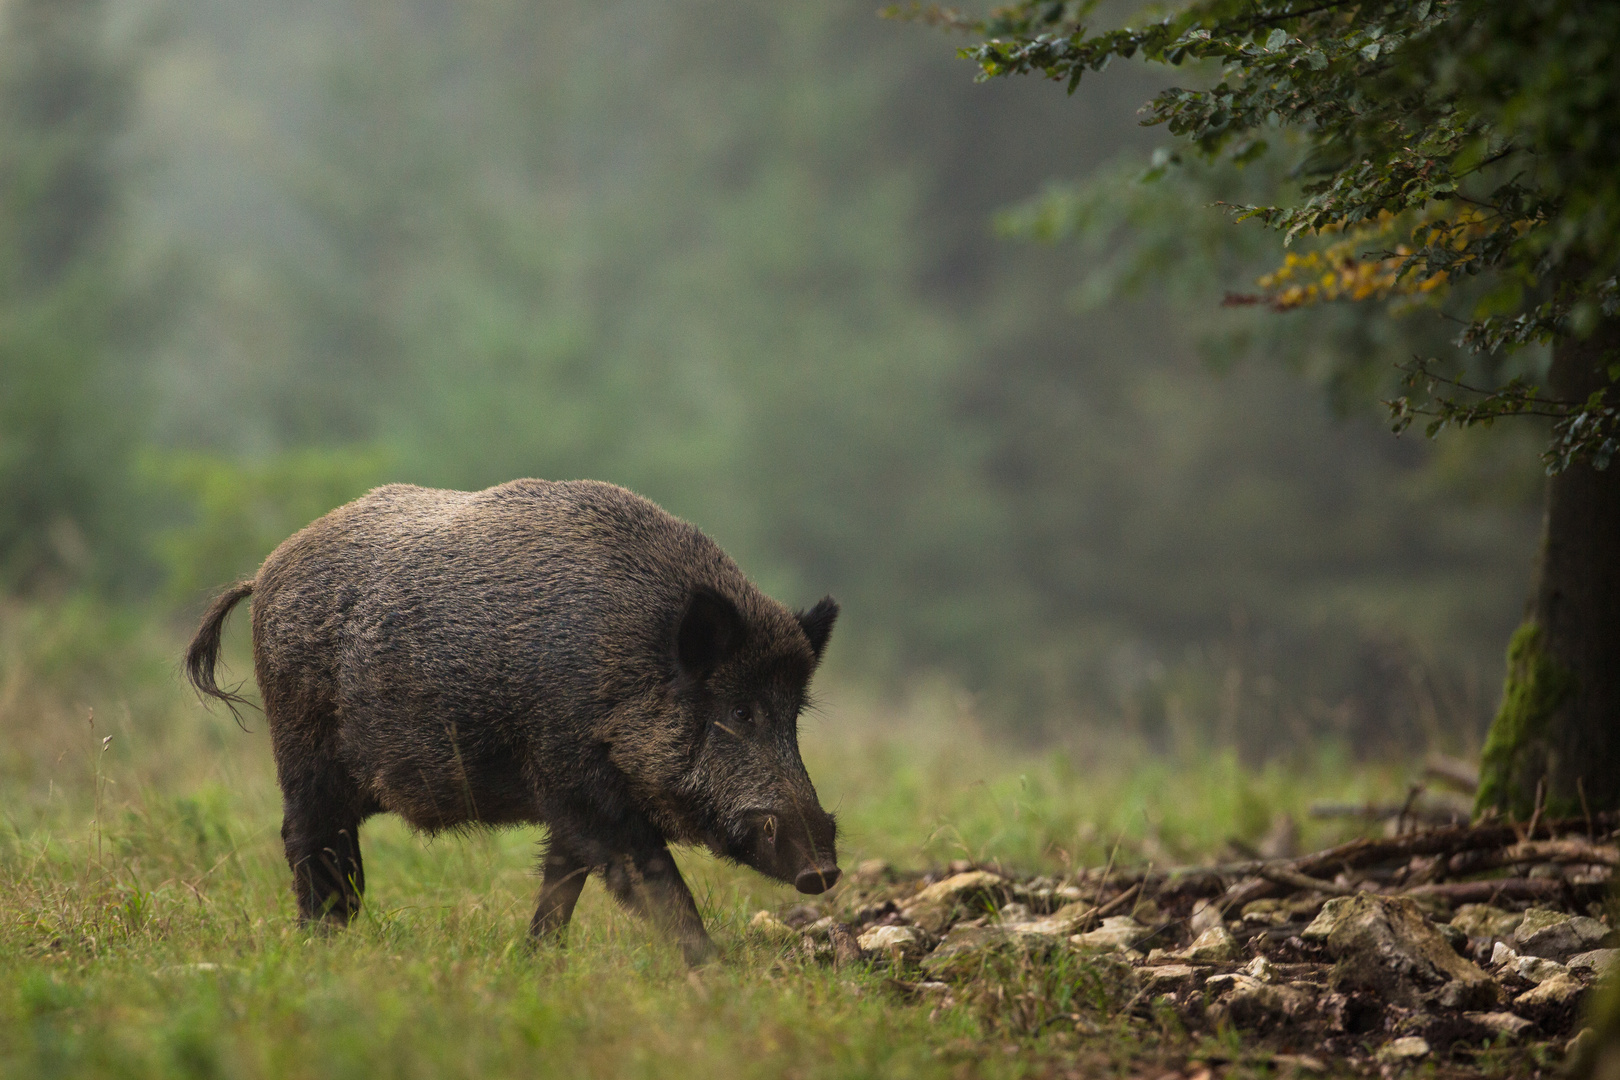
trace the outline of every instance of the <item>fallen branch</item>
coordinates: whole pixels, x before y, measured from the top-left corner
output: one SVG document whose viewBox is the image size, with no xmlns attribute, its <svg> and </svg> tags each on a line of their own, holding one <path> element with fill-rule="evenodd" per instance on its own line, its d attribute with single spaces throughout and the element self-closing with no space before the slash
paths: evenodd
<svg viewBox="0 0 1620 1080">
<path fill-rule="evenodd" d="M 1464 807 L 1409 806 L 1405 804 L 1358 804 L 1314 803 L 1309 808 L 1310 816 L 1319 819 L 1352 818 L 1374 821 L 1382 821 L 1399 818 L 1437 826 L 1454 825 L 1466 822 L 1470 812 Z"/>
<path fill-rule="evenodd" d="M 1317 879 L 1280 866 L 1265 866 L 1260 869 L 1260 876 L 1273 883 L 1301 890 L 1314 891 L 1336 896 L 1352 895 L 1356 890 L 1352 887 L 1341 885 L 1336 882 Z"/>
<path fill-rule="evenodd" d="M 1448 873 L 1455 876 L 1522 864 L 1533 865 L 1584 865 L 1614 868 L 1620 865 L 1620 848 L 1610 845 L 1592 845 L 1582 841 L 1527 841 L 1495 851 L 1466 852 L 1451 856 L 1446 865 Z"/>
<path fill-rule="evenodd" d="M 1479 780 L 1478 766 L 1470 761 L 1436 754 L 1430 756 L 1425 763 L 1424 774 L 1426 778 L 1444 780 L 1454 785 L 1468 795 L 1472 795 L 1477 791 Z"/>
<path fill-rule="evenodd" d="M 1216 897 L 1223 911 L 1240 910 L 1247 903 L 1306 886 L 1283 876 L 1292 873 L 1323 884 L 1339 874 L 1410 863 L 1414 857 L 1433 857 L 1446 876 L 1457 876 L 1510 866 L 1539 863 L 1584 864 L 1613 867 L 1620 864 L 1620 848 L 1567 837 L 1604 837 L 1620 826 L 1620 814 L 1610 812 L 1586 818 L 1542 819 L 1534 823 L 1535 840 L 1527 827 L 1504 822 L 1475 825 L 1450 825 L 1390 838 L 1360 839 L 1292 859 L 1248 860 L 1213 865 L 1119 870 L 1111 865 L 1082 873 L 1078 879 L 1089 887 L 1126 889 L 1136 884 L 1157 900 Z M 1517 854 L 1513 857 L 1496 855 L 1509 849 Z"/>
<path fill-rule="evenodd" d="M 1441 897 L 1453 903 L 1492 903 L 1502 900 L 1550 901 L 1565 897 L 1569 888 L 1568 883 L 1555 879 L 1535 879 L 1513 878 L 1423 885 L 1402 891 L 1400 895 Z"/>
</svg>

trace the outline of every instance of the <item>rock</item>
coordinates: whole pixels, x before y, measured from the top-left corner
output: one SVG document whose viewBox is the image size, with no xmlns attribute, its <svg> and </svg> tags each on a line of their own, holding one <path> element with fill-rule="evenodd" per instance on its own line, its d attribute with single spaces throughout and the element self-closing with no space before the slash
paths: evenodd
<svg viewBox="0 0 1620 1080">
<path fill-rule="evenodd" d="M 1324 898 L 1317 894 L 1312 895 L 1259 899 L 1243 906 L 1241 918 L 1242 922 L 1253 925 L 1274 926 L 1315 917 L 1322 907 Z"/>
<path fill-rule="evenodd" d="M 1235 938 L 1220 924 L 1205 931 L 1179 954 L 1181 958 L 1200 963 L 1224 963 L 1234 961 L 1240 958 L 1241 950 Z"/>
<path fill-rule="evenodd" d="M 836 920 L 831 916 L 825 916 L 800 928 L 799 932 L 805 936 L 815 940 L 825 941 L 828 937 L 830 931 Z"/>
<path fill-rule="evenodd" d="M 1540 984 L 1552 978 L 1569 975 L 1567 966 L 1554 961 L 1530 956 L 1515 956 L 1506 968 L 1527 981 Z"/>
<path fill-rule="evenodd" d="M 1429 1055 L 1432 1049 L 1424 1038 L 1414 1036 L 1408 1036 L 1393 1040 L 1378 1050 L 1375 1056 L 1380 1063 L 1395 1065 L 1413 1062 Z"/>
<path fill-rule="evenodd" d="M 1450 924 L 1471 938 L 1509 939 L 1524 918 L 1523 913 L 1510 912 L 1485 904 L 1464 904 L 1459 907 L 1451 920 Z"/>
<path fill-rule="evenodd" d="M 829 942 L 833 950 L 834 967 L 842 967 L 863 960 L 863 953 L 851 928 L 844 923 L 834 923 L 828 930 Z"/>
<path fill-rule="evenodd" d="M 1520 1038 L 1526 1030 L 1534 1026 L 1532 1022 L 1510 1012 L 1500 1011 L 1490 1012 L 1466 1012 L 1462 1014 L 1463 1019 L 1495 1035 L 1505 1035 L 1515 1039 Z"/>
<path fill-rule="evenodd" d="M 1165 964 L 1138 969 L 1138 974 L 1146 991 L 1154 994 L 1169 992 L 1196 984 L 1201 972 L 1199 968 L 1183 964 Z"/>
<path fill-rule="evenodd" d="M 1570 971 L 1587 970 L 1600 978 L 1620 969 L 1616 967 L 1620 962 L 1620 949 L 1608 948 L 1594 950 L 1574 955 L 1568 961 L 1566 966 Z"/>
<path fill-rule="evenodd" d="M 1083 903 L 1070 903 L 1049 916 L 1034 918 L 1026 905 L 1010 902 L 1001 909 L 1001 927 L 1016 938 L 1061 940 L 1073 934 L 1091 909 L 1090 905 Z"/>
<path fill-rule="evenodd" d="M 1491 966 L 1500 973 L 1513 975 L 1537 984 L 1558 975 L 1567 975 L 1570 969 L 1556 961 L 1534 956 L 1521 956 L 1501 942 L 1497 942 L 1493 948 Z"/>
<path fill-rule="evenodd" d="M 1246 974 L 1238 973 L 1224 973 L 1211 976 L 1205 981 L 1205 990 L 1211 994 L 1218 996 L 1238 990 L 1254 989 L 1263 985 L 1260 981 Z"/>
<path fill-rule="evenodd" d="M 1497 1002 L 1498 987 L 1486 972 L 1457 953 L 1410 899 L 1362 893 L 1327 901 L 1316 919 L 1300 934 L 1306 941 L 1322 943 L 1338 961 L 1331 978 L 1334 989 L 1361 989 L 1377 992 L 1393 1003 L 1412 1006 L 1427 998 L 1453 1008 L 1487 1008 Z"/>
<path fill-rule="evenodd" d="M 799 943 L 799 952 L 807 960 L 818 963 L 825 962 L 832 962 L 835 955 L 833 947 L 826 938 L 819 939 L 808 936 L 801 936 Z"/>
<path fill-rule="evenodd" d="M 1084 911 L 1066 915 L 1061 911 L 1053 916 L 1022 923 L 1005 924 L 1003 928 L 1010 933 L 1019 938 L 1062 940 L 1070 937 L 1084 918 Z M 1089 905 L 1069 905 L 1076 908 L 1085 907 L 1089 909 Z"/>
<path fill-rule="evenodd" d="M 1067 927 L 1067 933 L 1073 933 L 1081 922 L 1086 919 L 1094 909 L 1094 905 L 1084 901 L 1074 901 L 1065 904 L 1049 916 L 1036 920 L 1037 923 L 1049 924 Z"/>
<path fill-rule="evenodd" d="M 1583 1027 L 1565 1043 L 1564 1056 L 1567 1061 L 1576 1061 L 1591 1053 L 1597 1042 L 1595 1029 L 1591 1027 Z"/>
<path fill-rule="evenodd" d="M 1218 1025 L 1223 1021 L 1240 1028 L 1263 1029 L 1278 1026 L 1310 1013 L 1315 996 L 1303 988 L 1267 985 L 1247 976 L 1232 976 L 1232 986 L 1210 1008 L 1206 1014 L 1212 1023 Z M 1222 977 L 1216 976 L 1206 982 L 1206 989 Z"/>
<path fill-rule="evenodd" d="M 799 904 L 790 908 L 781 915 L 782 920 L 791 927 L 799 930 L 823 917 L 820 909 L 812 905 L 806 904 Z"/>
<path fill-rule="evenodd" d="M 1011 944 L 1016 939 L 1002 926 L 970 926 L 958 925 L 952 929 L 942 942 L 921 962 L 924 969 L 937 974 L 944 973 L 962 963 L 969 962 L 976 956 Z"/>
<path fill-rule="evenodd" d="M 1531 1009 L 1559 1008 L 1574 1004 L 1585 990 L 1583 984 L 1567 974 L 1559 974 L 1542 981 L 1539 985 L 1513 999 L 1516 1007 Z"/>
<path fill-rule="evenodd" d="M 1212 927 L 1224 925 L 1220 907 L 1215 903 L 1207 899 L 1199 899 L 1194 905 L 1189 923 L 1190 930 L 1196 937 Z"/>
<path fill-rule="evenodd" d="M 749 928 L 754 932 L 776 940 L 790 940 L 797 936 L 797 932 L 785 922 L 769 911 L 760 910 L 751 918 Z"/>
<path fill-rule="evenodd" d="M 1257 980 L 1264 983 L 1271 983 L 1277 981 L 1277 973 L 1275 965 L 1264 956 L 1256 956 L 1244 969 L 1244 973 Z"/>
<path fill-rule="evenodd" d="M 1073 935 L 1069 940 L 1082 948 L 1101 950 L 1129 950 L 1148 934 L 1149 930 L 1128 916 L 1106 917 L 1098 929 L 1085 933 Z"/>
<path fill-rule="evenodd" d="M 1290 1070 L 1290 1073 L 1279 1073 L 1279 1075 L 1288 1075 L 1302 1072 L 1316 1074 L 1325 1073 L 1327 1066 L 1321 1059 L 1310 1055 L 1300 1054 L 1274 1054 L 1271 1059 L 1272 1065 Z"/>
<path fill-rule="evenodd" d="M 1273 898 L 1265 898 L 1245 904 L 1241 913 L 1241 921 L 1246 924 L 1265 926 L 1280 925 L 1289 921 L 1291 917 L 1286 907 L 1286 901 Z"/>
<path fill-rule="evenodd" d="M 1598 948 L 1609 935 L 1609 928 L 1598 920 L 1583 916 L 1575 916 L 1548 909 L 1533 908 L 1525 912 L 1523 920 L 1514 932 L 1514 949 L 1521 954 L 1562 961 L 1574 955 Z"/>
<path fill-rule="evenodd" d="M 980 908 L 999 903 L 1009 888 L 1006 880 L 998 875 L 983 871 L 972 870 L 956 874 L 926 888 L 903 903 L 901 910 L 905 916 L 931 934 L 942 934 L 964 908 L 975 906 Z"/>
<path fill-rule="evenodd" d="M 925 947 L 923 936 L 917 928 L 909 926 L 876 926 L 859 935 L 857 942 L 864 952 L 894 956 L 909 956 L 922 954 Z"/>
<path fill-rule="evenodd" d="M 1468 937 L 1464 931 L 1447 923 L 1441 923 L 1435 922 L 1435 927 L 1459 955 L 1466 955 L 1469 941 Z"/>
</svg>

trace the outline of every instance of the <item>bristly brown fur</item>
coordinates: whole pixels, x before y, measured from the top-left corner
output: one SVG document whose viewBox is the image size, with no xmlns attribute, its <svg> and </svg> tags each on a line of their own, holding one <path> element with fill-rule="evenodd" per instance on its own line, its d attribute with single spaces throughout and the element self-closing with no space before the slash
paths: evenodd
<svg viewBox="0 0 1620 1080">
<path fill-rule="evenodd" d="M 370 814 L 392 811 L 427 832 L 474 824 L 545 823 L 551 836 L 535 932 L 556 933 L 566 924 L 586 873 L 597 872 L 622 902 L 666 925 L 695 961 L 711 947 L 694 904 L 666 849 L 666 842 L 698 843 L 812 892 L 837 879 L 834 823 L 821 807 L 798 754 L 797 720 L 838 611 L 830 597 L 798 615 L 760 593 L 722 551 L 697 529 L 622 488 L 600 483 L 521 480 L 472 494 L 390 484 L 328 514 L 278 546 L 253 578 L 218 597 L 187 654 L 187 672 L 201 693 L 232 703 L 242 701 L 213 683 L 221 628 L 230 607 L 251 593 L 255 666 L 284 797 L 283 833 L 302 916 L 348 920 L 364 888 L 357 829 Z"/>
</svg>

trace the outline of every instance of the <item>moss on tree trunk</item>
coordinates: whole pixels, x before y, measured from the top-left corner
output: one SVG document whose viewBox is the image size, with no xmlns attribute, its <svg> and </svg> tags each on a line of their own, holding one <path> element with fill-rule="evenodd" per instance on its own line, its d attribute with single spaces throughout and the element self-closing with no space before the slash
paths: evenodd
<svg viewBox="0 0 1620 1080">
<path fill-rule="evenodd" d="M 1533 813 L 1539 788 L 1545 813 L 1561 815 L 1620 808 L 1620 463 L 1600 471 L 1583 462 L 1549 478 L 1544 537 L 1530 614 L 1511 641 L 1502 704 L 1485 743 L 1476 811 L 1496 810 L 1522 819 Z M 1608 319 L 1589 339 L 1558 342 L 1548 383 L 1553 398 L 1583 402 L 1593 391 L 1610 386 L 1607 365 L 1620 351 L 1620 320 Z"/>
<path fill-rule="evenodd" d="M 1546 737 L 1553 718 L 1573 688 L 1573 675 L 1546 652 L 1544 630 L 1534 622 L 1526 622 L 1513 634 L 1508 651 L 1508 669 L 1500 709 L 1492 725 L 1483 751 L 1478 806 L 1480 810 L 1493 807 L 1523 818 L 1533 814 L 1536 783 L 1544 778 L 1550 753 Z"/>
</svg>

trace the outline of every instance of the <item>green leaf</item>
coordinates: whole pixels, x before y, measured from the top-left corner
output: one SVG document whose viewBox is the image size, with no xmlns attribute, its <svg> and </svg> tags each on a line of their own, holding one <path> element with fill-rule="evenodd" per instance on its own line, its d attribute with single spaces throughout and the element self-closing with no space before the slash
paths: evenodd
<svg viewBox="0 0 1620 1080">
<path fill-rule="evenodd" d="M 1304 58 L 1307 64 L 1312 70 L 1319 71 L 1326 69 L 1328 65 L 1328 60 L 1325 54 L 1319 49 L 1312 49 L 1305 54 Z"/>
<path fill-rule="evenodd" d="M 1288 34 L 1281 28 L 1275 28 L 1268 36 L 1265 43 L 1265 47 L 1267 51 L 1276 51 L 1286 44 L 1288 39 Z"/>
</svg>

